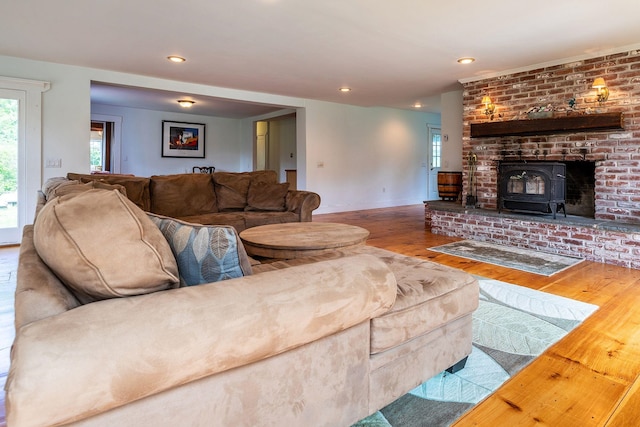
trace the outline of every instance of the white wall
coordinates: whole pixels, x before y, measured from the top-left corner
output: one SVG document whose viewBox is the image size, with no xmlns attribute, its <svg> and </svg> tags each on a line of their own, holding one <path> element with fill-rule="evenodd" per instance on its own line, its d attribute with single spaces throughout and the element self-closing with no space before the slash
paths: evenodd
<svg viewBox="0 0 640 427">
<path fill-rule="evenodd" d="M 92 113 L 119 116 L 123 118 L 122 125 L 121 173 L 129 173 L 142 176 L 148 176 L 156 174 L 166 174 L 191 172 L 193 166 L 215 166 L 217 171 L 244 171 L 243 165 L 251 159 L 252 153 L 243 153 L 240 142 L 240 120 L 187 114 L 168 113 L 160 111 L 92 104 Z M 205 158 L 173 158 L 161 157 L 162 130 L 161 124 L 163 120 L 205 124 Z"/>
<path fill-rule="evenodd" d="M 463 145 L 462 141 L 463 135 L 463 90 L 444 93 L 441 96 L 442 121 L 441 130 L 443 138 L 442 167 L 442 171 L 462 171 L 462 149 Z M 447 140 L 445 141 L 445 134 Z"/>
<path fill-rule="evenodd" d="M 286 174 L 285 170 L 290 169 L 297 169 L 296 138 L 296 118 L 290 117 L 278 121 L 280 128 L 280 138 L 279 142 L 280 150 L 280 161 L 281 175 L 280 179 L 282 182 L 286 181 Z"/>
<path fill-rule="evenodd" d="M 306 156 L 307 188 L 320 194 L 322 198 L 322 204 L 318 212 L 333 212 L 421 203 L 426 197 L 427 168 L 421 165 L 427 162 L 427 124 L 439 124 L 439 115 L 384 108 L 363 108 L 340 104 L 324 103 L 312 103 L 306 109 L 307 152 Z"/>
<path fill-rule="evenodd" d="M 94 81 L 167 90 L 279 105 L 296 111 L 298 188 L 316 191 L 322 196 L 322 206 L 317 212 L 330 212 L 421 203 L 426 196 L 426 169 L 420 165 L 427 160 L 427 124 L 440 125 L 440 115 L 385 108 L 368 108 L 180 82 L 137 75 L 0 56 L 0 76 L 50 81 L 51 89 L 43 94 L 43 159 L 62 159 L 62 167 L 43 169 L 43 180 L 73 171 L 82 172 L 89 171 L 90 82 Z M 153 173 L 181 172 L 192 163 L 181 159 L 160 159 L 161 120 L 166 118 L 162 112 L 137 111 L 137 115 L 145 120 L 128 125 L 127 133 L 157 133 L 157 146 L 151 141 L 156 138 L 150 134 L 144 148 L 130 151 L 122 156 L 130 163 L 135 159 L 144 161 L 146 171 Z M 218 146 L 214 138 L 211 152 L 214 165 L 228 165 L 225 169 L 249 170 L 252 166 L 253 119 L 245 119 L 239 124 L 237 146 Z M 220 127 L 222 137 L 233 135 L 233 124 L 225 120 L 210 118 L 211 127 Z M 156 131 L 141 123 L 147 120 L 157 121 Z M 123 162 L 122 172 L 134 169 Z M 324 167 L 318 168 L 318 162 L 324 162 Z M 191 119 L 193 115 L 184 115 L 185 119 Z M 181 119 L 173 114 L 170 119 Z"/>
</svg>

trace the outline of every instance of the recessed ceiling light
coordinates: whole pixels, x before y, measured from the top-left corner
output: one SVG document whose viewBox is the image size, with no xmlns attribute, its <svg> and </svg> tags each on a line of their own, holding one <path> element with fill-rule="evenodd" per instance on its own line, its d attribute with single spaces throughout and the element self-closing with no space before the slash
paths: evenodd
<svg viewBox="0 0 640 427">
<path fill-rule="evenodd" d="M 178 102 L 180 106 L 186 108 L 190 108 L 194 103 L 195 105 L 195 101 L 189 100 L 179 100 L 176 102 Z"/>
<path fill-rule="evenodd" d="M 422 106 L 422 104 L 418 102 L 414 103 L 413 107 L 416 108 L 421 108 Z"/>
<path fill-rule="evenodd" d="M 461 64 L 469 64 L 474 62 L 475 60 L 475 58 L 469 57 L 458 58 L 457 62 Z"/>
<path fill-rule="evenodd" d="M 186 59 L 182 57 L 173 55 L 167 57 L 168 60 L 175 63 L 181 63 L 186 61 Z"/>
<path fill-rule="evenodd" d="M 341 87 L 339 90 L 339 91 L 344 92 L 350 92 L 352 89 L 348 87 Z"/>
</svg>

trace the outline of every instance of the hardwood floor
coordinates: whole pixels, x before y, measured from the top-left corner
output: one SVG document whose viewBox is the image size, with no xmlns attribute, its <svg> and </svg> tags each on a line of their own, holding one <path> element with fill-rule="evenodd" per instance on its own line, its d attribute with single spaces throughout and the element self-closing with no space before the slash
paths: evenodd
<svg viewBox="0 0 640 427">
<path fill-rule="evenodd" d="M 456 427 L 476 425 L 489 426 L 537 425 L 544 426 L 640 426 L 640 275 L 640 271 L 592 262 L 583 262 L 551 277 L 547 277 L 496 266 L 430 251 L 426 248 L 455 241 L 460 239 L 431 234 L 424 226 L 424 209 L 422 204 L 402 207 L 319 215 L 314 215 L 314 222 L 339 222 L 362 226 L 372 232 L 367 244 L 430 260 L 464 270 L 471 273 L 560 295 L 598 305 L 600 309 L 577 328 L 458 421 Z M 13 293 L 15 289 L 15 275 L 19 248 L 0 248 L 0 380 L 3 386 L 8 371 L 9 351 L 13 336 Z M 1 416 L 0 427 L 4 426 L 4 392 L 0 391 Z"/>
</svg>

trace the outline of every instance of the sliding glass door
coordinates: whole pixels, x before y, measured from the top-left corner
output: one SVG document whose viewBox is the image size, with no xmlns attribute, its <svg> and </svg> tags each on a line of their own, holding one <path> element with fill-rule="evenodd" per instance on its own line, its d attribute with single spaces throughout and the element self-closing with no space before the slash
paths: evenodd
<svg viewBox="0 0 640 427">
<path fill-rule="evenodd" d="M 21 177 L 20 165 L 24 161 L 25 119 L 25 92 L 16 90 L 0 89 L 0 245 L 16 243 L 20 240 L 20 231 L 23 225 L 21 220 L 25 217 L 24 206 L 20 203 Z"/>
</svg>

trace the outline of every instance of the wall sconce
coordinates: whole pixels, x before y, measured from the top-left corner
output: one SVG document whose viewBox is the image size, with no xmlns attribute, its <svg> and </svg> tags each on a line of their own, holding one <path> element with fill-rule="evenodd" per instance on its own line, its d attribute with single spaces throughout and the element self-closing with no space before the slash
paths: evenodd
<svg viewBox="0 0 640 427">
<path fill-rule="evenodd" d="M 607 100 L 609 95 L 609 91 L 607 87 L 604 79 L 600 77 L 599 77 L 594 80 L 592 87 L 597 89 L 597 100 L 601 105 Z"/>
<path fill-rule="evenodd" d="M 481 102 L 485 105 L 484 114 L 488 116 L 492 116 L 494 113 L 496 108 L 494 104 L 492 102 L 490 97 L 488 96 L 483 96 L 482 100 Z"/>
<path fill-rule="evenodd" d="M 180 106 L 186 108 L 190 108 L 194 103 L 195 105 L 195 101 L 187 100 L 179 100 L 177 101 Z"/>
</svg>

